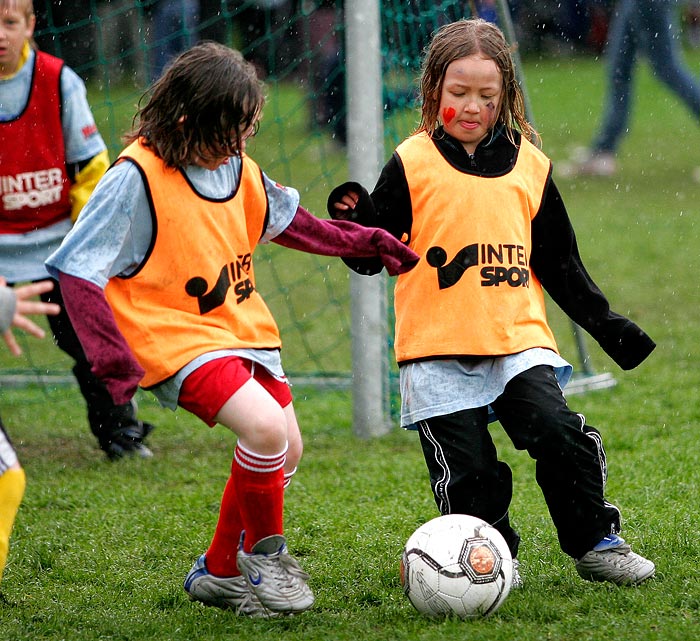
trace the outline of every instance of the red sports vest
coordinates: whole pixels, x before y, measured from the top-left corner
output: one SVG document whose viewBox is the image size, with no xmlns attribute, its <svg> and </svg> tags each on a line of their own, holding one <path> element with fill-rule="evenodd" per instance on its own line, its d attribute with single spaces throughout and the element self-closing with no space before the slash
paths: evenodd
<svg viewBox="0 0 700 641">
<path fill-rule="evenodd" d="M 268 209 L 267 197 L 259 167 L 247 155 L 243 158 L 240 182 L 236 191 L 227 201 L 206 200 L 195 193 L 181 171 L 169 168 L 149 150 L 138 143 L 132 143 L 120 156 L 120 162 L 127 158 L 141 169 L 152 206 L 154 235 L 152 249 L 136 273 L 128 278 L 110 278 L 105 291 L 119 327 L 134 354 L 146 373 L 141 383 L 142 387 L 151 387 L 171 377 L 185 365 L 201 354 L 225 348 L 280 348 L 281 342 L 276 323 L 256 287 L 252 259 L 253 252 L 264 230 Z"/>
<path fill-rule="evenodd" d="M 25 233 L 49 226 L 59 221 L 70 217 L 71 207 L 69 196 L 71 184 L 66 172 L 64 143 L 61 119 L 60 73 L 64 63 L 59 59 L 41 52 L 36 53 L 29 99 L 24 111 L 14 120 L 0 123 L 0 138 L 2 142 L 2 153 L 0 165 L 0 234 Z"/>
</svg>

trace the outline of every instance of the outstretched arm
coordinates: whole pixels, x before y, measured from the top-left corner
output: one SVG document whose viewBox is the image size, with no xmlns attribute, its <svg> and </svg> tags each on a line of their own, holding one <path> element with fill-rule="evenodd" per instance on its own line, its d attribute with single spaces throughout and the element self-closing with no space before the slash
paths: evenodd
<svg viewBox="0 0 700 641">
<path fill-rule="evenodd" d="M 117 325 L 112 311 L 101 288 L 86 280 L 58 271 L 58 278 L 63 296 L 65 308 L 87 357 L 92 366 L 92 371 L 106 386 L 116 405 L 120 405 L 128 402 L 135 394 L 144 371 L 134 357 Z"/>
<path fill-rule="evenodd" d="M 418 255 L 388 232 L 382 229 L 371 227 L 366 227 L 348 220 L 327 220 L 317 218 L 300 206 L 292 221 L 283 233 L 274 238 L 273 242 L 289 248 L 322 255 L 349 258 L 368 258 L 377 257 L 392 276 L 406 272 L 413 268 L 419 260 Z"/>
<path fill-rule="evenodd" d="M 14 288 L 6 287 L 6 280 L 0 276 L 0 332 L 11 353 L 16 356 L 20 356 L 22 352 L 10 328 L 17 327 L 38 338 L 43 338 L 45 334 L 44 330 L 29 319 L 26 315 L 57 315 L 60 311 L 60 307 L 56 304 L 30 300 L 33 297 L 49 291 L 54 287 L 53 281 L 47 280 Z"/>
<path fill-rule="evenodd" d="M 654 341 L 631 320 L 612 311 L 607 299 L 588 273 L 579 254 L 576 237 L 561 197 L 552 181 L 548 187 L 542 207 L 533 221 L 532 228 L 533 247 L 530 264 L 534 272 L 555 303 L 575 322 L 588 332 L 623 370 L 633 369 L 646 359 L 655 347 Z"/>
</svg>

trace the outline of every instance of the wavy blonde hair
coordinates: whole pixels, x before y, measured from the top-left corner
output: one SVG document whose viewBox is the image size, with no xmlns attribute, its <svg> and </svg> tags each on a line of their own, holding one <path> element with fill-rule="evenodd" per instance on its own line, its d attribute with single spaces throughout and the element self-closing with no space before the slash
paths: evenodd
<svg viewBox="0 0 700 641">
<path fill-rule="evenodd" d="M 420 80 L 421 110 L 421 119 L 416 132 L 425 132 L 432 135 L 439 126 L 439 106 L 446 69 L 453 61 L 476 54 L 494 61 L 500 71 L 503 83 L 503 94 L 495 123 L 504 125 L 507 137 L 514 143 L 514 131 L 518 130 L 530 140 L 538 140 L 539 136 L 526 117 L 524 96 L 515 74 L 515 66 L 510 48 L 503 33 L 496 25 L 479 18 L 461 20 L 445 25 L 434 34 L 423 61 Z"/>
</svg>

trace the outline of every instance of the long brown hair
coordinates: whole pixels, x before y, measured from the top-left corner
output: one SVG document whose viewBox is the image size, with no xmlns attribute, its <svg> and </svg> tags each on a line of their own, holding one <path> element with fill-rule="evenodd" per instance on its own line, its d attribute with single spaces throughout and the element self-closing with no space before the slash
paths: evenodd
<svg viewBox="0 0 700 641">
<path fill-rule="evenodd" d="M 138 111 L 134 118 L 134 129 L 124 137 L 127 143 L 139 139 L 170 167 L 181 167 L 192 163 L 195 157 L 204 155 L 212 151 L 233 156 L 241 152 L 243 139 L 242 135 L 257 123 L 265 100 L 262 83 L 257 77 L 254 67 L 244 59 L 240 52 L 218 43 L 205 41 L 197 44 L 177 57 L 143 97 L 141 101 L 150 95 L 147 104 Z"/>
<path fill-rule="evenodd" d="M 515 67 L 509 46 L 502 31 L 494 24 L 479 18 L 461 20 L 445 25 L 434 34 L 423 61 L 420 88 L 422 106 L 421 111 L 421 119 L 417 132 L 424 131 L 432 135 L 439 125 L 439 105 L 445 73 L 449 64 L 456 60 L 477 54 L 494 61 L 500 71 L 503 83 L 503 95 L 495 124 L 504 124 L 509 140 L 514 141 L 514 131 L 518 130 L 530 140 L 538 137 L 537 133 L 526 119 L 524 97 L 515 75 Z"/>
</svg>

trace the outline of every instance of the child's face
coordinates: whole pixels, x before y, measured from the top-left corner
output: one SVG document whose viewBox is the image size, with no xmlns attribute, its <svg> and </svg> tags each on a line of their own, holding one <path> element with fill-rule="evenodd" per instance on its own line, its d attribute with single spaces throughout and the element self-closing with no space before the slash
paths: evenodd
<svg viewBox="0 0 700 641">
<path fill-rule="evenodd" d="M 0 77 L 10 76 L 16 72 L 24 43 L 32 37 L 35 24 L 35 18 L 32 14 L 28 19 L 22 3 L 4 2 L 0 6 Z"/>
<path fill-rule="evenodd" d="M 476 54 L 450 62 L 446 70 L 440 95 L 439 116 L 446 132 L 461 142 L 469 153 L 474 153 L 477 146 L 489 133 L 496 121 L 499 111 L 503 93 L 503 85 L 501 73 L 494 61 Z"/>
<path fill-rule="evenodd" d="M 209 147 L 194 157 L 193 163 L 198 166 L 212 171 L 229 162 L 230 154 L 227 150 L 224 150 L 213 147 Z M 254 136 L 257 131 L 257 123 L 240 135 L 240 154 L 245 153 L 246 142 L 250 137 Z"/>
</svg>

